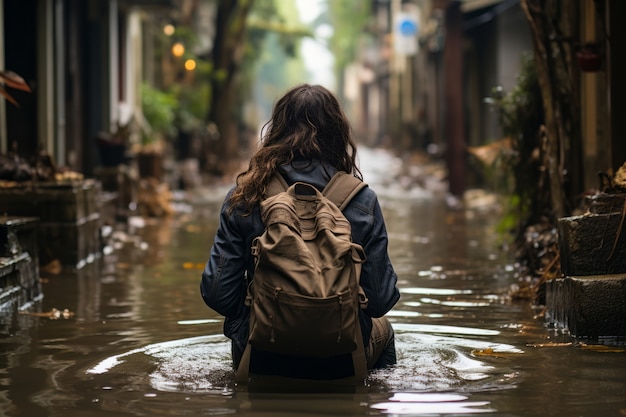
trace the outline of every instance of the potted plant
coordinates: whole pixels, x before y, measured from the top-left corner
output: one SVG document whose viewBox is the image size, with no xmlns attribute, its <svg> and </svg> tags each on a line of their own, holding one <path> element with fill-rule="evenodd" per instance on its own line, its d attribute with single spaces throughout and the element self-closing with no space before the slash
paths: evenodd
<svg viewBox="0 0 626 417">
<path fill-rule="evenodd" d="M 118 123 L 115 130 L 111 132 L 107 132 L 103 131 L 98 133 L 96 137 L 96 141 L 100 157 L 101 164 L 106 167 L 116 167 L 125 164 L 128 158 L 127 154 L 129 146 L 132 120 L 125 124 Z"/>
<path fill-rule="evenodd" d="M 144 83 L 141 90 L 143 121 L 141 124 L 141 142 L 136 153 L 139 172 L 140 177 L 152 177 L 160 180 L 162 178 L 164 149 L 166 142 L 176 134 L 175 121 L 178 104 L 175 96 L 168 92 L 162 91 Z"/>
</svg>

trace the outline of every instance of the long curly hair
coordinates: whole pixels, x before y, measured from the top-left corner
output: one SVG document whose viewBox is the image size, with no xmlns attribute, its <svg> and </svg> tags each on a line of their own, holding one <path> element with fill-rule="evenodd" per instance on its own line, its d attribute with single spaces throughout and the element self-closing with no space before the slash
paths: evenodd
<svg viewBox="0 0 626 417">
<path fill-rule="evenodd" d="M 250 159 L 248 168 L 237 176 L 235 189 L 229 197 L 230 210 L 243 206 L 245 214 L 250 214 L 255 206 L 264 198 L 269 182 L 280 166 L 288 164 L 295 160 L 321 160 L 326 161 L 339 170 L 344 171 L 362 180 L 362 175 L 356 163 L 356 146 L 352 138 L 350 124 L 337 99 L 329 90 L 319 85 L 302 84 L 292 88 L 276 102 L 270 119 L 263 127 L 261 135 L 261 145 Z"/>
</svg>

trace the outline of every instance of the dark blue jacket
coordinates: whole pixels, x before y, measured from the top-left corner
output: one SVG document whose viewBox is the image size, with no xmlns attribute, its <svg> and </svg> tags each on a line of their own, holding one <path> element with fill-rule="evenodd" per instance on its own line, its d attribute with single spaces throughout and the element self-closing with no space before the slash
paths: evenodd
<svg viewBox="0 0 626 417">
<path fill-rule="evenodd" d="M 250 216 L 243 216 L 240 208 L 229 215 L 227 202 L 221 208 L 220 222 L 208 260 L 202 274 L 201 295 L 208 306 L 225 317 L 224 334 L 232 339 L 234 352 L 243 352 L 247 342 L 248 330 L 249 308 L 244 305 L 246 293 L 246 279 L 253 278 L 254 264 L 250 249 L 252 240 L 263 232 L 264 228 L 257 206 Z M 388 237 L 380 206 L 375 192 L 366 186 L 353 198 L 345 209 L 344 214 L 351 224 L 353 241 L 364 248 L 366 260 L 362 267 L 360 282 L 369 300 L 367 309 L 362 312 L 361 319 L 364 340 L 368 340 L 371 333 L 371 317 L 383 317 L 395 304 L 399 298 L 399 291 L 396 286 L 397 278 L 388 255 Z M 328 164 L 319 162 L 313 163 L 299 162 L 283 167 L 279 170 L 289 185 L 299 181 L 310 183 L 321 191 L 337 170 Z"/>
</svg>

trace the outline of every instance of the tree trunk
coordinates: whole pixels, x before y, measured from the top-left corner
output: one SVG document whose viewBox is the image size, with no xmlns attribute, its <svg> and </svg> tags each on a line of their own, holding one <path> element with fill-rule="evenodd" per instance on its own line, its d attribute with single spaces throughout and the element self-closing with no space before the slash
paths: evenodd
<svg viewBox="0 0 626 417">
<path fill-rule="evenodd" d="M 213 57 L 213 68 L 212 89 L 210 108 L 208 117 L 209 121 L 215 123 L 219 132 L 219 138 L 215 144 L 214 152 L 216 157 L 212 158 L 218 166 L 212 168 L 223 173 L 228 173 L 229 167 L 237 157 L 239 145 L 237 130 L 238 122 L 234 107 L 237 81 L 242 59 L 244 54 L 246 21 L 254 0 L 219 0 L 216 18 L 216 30 Z"/>
<path fill-rule="evenodd" d="M 444 50 L 445 86 L 445 103 L 446 107 L 445 122 L 446 128 L 445 133 L 448 143 L 446 160 L 449 174 L 449 191 L 453 195 L 462 199 L 465 188 L 465 178 L 467 174 L 465 167 L 466 163 L 466 148 L 463 100 L 463 36 L 462 32 L 463 18 L 459 2 L 452 2 L 445 11 L 446 33 L 446 45 Z"/>
<path fill-rule="evenodd" d="M 577 20 L 579 15 L 576 2 L 556 0 L 522 0 L 520 4 L 529 22 L 533 37 L 538 80 L 541 90 L 545 120 L 544 127 L 540 133 L 542 141 L 543 164 L 548 173 L 549 182 L 548 189 L 551 201 L 551 212 L 555 219 L 565 216 L 568 211 L 564 172 L 568 173 L 570 185 L 576 195 L 580 192 L 580 167 L 581 153 L 580 149 L 579 98 L 576 78 L 572 66 L 572 48 L 578 37 Z"/>
</svg>

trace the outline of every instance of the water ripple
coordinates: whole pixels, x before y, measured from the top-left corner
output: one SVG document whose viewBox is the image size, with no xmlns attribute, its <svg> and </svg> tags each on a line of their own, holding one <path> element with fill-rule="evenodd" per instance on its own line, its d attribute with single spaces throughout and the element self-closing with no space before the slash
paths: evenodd
<svg viewBox="0 0 626 417">
<path fill-rule="evenodd" d="M 395 323 L 398 364 L 392 367 L 372 372 L 369 379 L 370 386 L 374 389 L 394 390 L 447 390 L 478 381 L 487 381 L 478 383 L 473 389 L 480 390 L 492 380 L 511 372 L 506 369 L 499 369 L 480 358 L 472 357 L 472 350 L 490 349 L 499 352 L 522 353 L 513 346 L 482 340 L 474 340 L 466 336 L 484 337 L 498 335 L 499 331 L 465 327 Z M 229 340 L 220 335 L 210 335 L 157 343 L 107 358 L 86 370 L 85 374 L 98 375 L 118 380 L 126 375 L 135 387 L 138 375 L 145 375 L 145 391 L 154 390 L 166 392 L 213 393 L 233 390 L 233 379 Z M 105 381 L 102 386 L 110 386 Z"/>
</svg>

